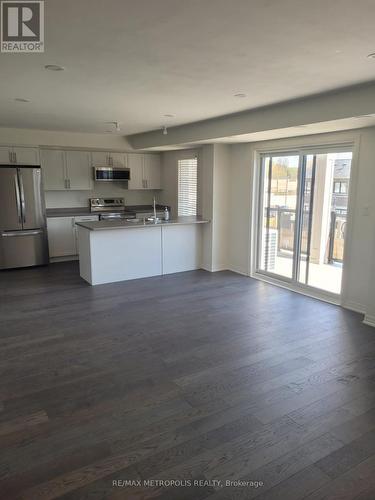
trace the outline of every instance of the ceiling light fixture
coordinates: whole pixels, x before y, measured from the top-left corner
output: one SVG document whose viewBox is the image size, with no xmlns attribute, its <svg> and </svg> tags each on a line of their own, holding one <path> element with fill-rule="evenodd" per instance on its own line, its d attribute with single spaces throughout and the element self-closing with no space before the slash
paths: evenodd
<svg viewBox="0 0 375 500">
<path fill-rule="evenodd" d="M 162 131 L 163 135 L 168 135 L 168 131 L 166 126 L 163 126 L 163 127 Z"/>
<path fill-rule="evenodd" d="M 367 58 L 374 59 L 375 59 L 375 51 L 374 53 L 370 53 L 367 57 Z"/>
<path fill-rule="evenodd" d="M 169 118 L 173 118 L 176 116 L 173 114 L 164 114 L 164 117 Z"/>
<path fill-rule="evenodd" d="M 54 71 L 64 71 L 65 69 L 65 67 L 59 65 L 49 64 L 47 65 L 46 65 L 43 67 L 47 70 Z"/>
<path fill-rule="evenodd" d="M 31 101 L 29 99 L 23 98 L 15 98 L 14 101 L 22 103 L 30 103 Z"/>
<path fill-rule="evenodd" d="M 244 98 L 248 96 L 244 93 L 237 93 L 233 95 L 235 96 L 234 97 L 240 98 Z"/>
</svg>

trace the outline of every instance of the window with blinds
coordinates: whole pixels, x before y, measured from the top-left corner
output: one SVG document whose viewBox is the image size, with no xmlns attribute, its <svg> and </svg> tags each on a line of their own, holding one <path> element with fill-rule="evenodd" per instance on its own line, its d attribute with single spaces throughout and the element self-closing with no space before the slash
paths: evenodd
<svg viewBox="0 0 375 500">
<path fill-rule="evenodd" d="M 197 158 L 178 160 L 178 216 L 188 216 L 197 215 Z"/>
</svg>

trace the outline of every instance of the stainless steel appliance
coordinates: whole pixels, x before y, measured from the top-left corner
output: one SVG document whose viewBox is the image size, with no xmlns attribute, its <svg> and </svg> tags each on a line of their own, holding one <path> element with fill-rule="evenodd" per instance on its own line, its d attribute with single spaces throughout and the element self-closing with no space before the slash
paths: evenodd
<svg viewBox="0 0 375 500">
<path fill-rule="evenodd" d="M 46 226 L 44 195 L 42 187 L 41 170 L 39 166 L 20 166 L 16 167 L 8 165 L 0 166 L 0 269 L 7 269 L 48 264 L 48 244 Z"/>
<path fill-rule="evenodd" d="M 95 181 L 116 182 L 122 182 L 130 180 L 130 169 L 126 168 L 106 167 L 94 167 L 94 177 Z"/>
<path fill-rule="evenodd" d="M 90 201 L 90 211 L 93 213 L 99 213 L 100 220 L 117 219 L 133 219 L 137 216 L 134 212 L 126 211 L 125 206 L 125 200 L 122 198 L 91 198 Z"/>
</svg>

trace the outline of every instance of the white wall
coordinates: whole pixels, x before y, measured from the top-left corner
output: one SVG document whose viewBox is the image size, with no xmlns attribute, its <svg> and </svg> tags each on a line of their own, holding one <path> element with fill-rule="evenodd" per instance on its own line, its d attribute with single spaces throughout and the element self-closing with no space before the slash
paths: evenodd
<svg viewBox="0 0 375 500">
<path fill-rule="evenodd" d="M 229 239 L 231 243 L 228 262 L 228 267 L 238 272 L 249 274 L 251 253 L 250 238 L 252 194 L 251 186 L 256 151 L 262 150 L 293 149 L 308 145 L 336 144 L 354 141 L 356 145 L 352 169 L 352 178 L 350 198 L 350 215 L 352 219 L 346 249 L 347 265 L 344 272 L 343 285 L 343 305 L 364 312 L 373 306 L 373 315 L 375 319 L 375 298 L 371 307 L 369 304 L 369 287 L 375 280 L 375 268 L 371 276 L 375 253 L 375 127 L 363 130 L 294 138 L 248 144 L 231 145 L 231 165 L 230 212 L 235 216 L 229 227 Z"/>
<path fill-rule="evenodd" d="M 202 174 L 200 179 L 201 185 L 201 198 L 202 216 L 210 220 L 210 224 L 205 225 L 203 233 L 203 268 L 213 272 L 228 269 L 228 250 L 230 242 L 228 237 L 229 233 L 229 198 L 230 176 L 230 146 L 222 144 L 211 144 L 202 147 Z"/>
<path fill-rule="evenodd" d="M 229 202 L 228 206 L 231 217 L 231 222 L 229 226 L 229 240 L 228 267 L 232 270 L 239 273 L 248 275 L 250 272 L 249 266 L 250 258 L 250 218 L 252 181 L 253 161 L 253 149 L 251 144 L 240 144 L 235 146 L 231 146 L 230 169 Z"/>
<path fill-rule="evenodd" d="M 214 151 L 213 186 L 213 206 L 212 229 L 213 248 L 212 267 L 214 271 L 216 271 L 228 269 L 228 253 L 231 242 L 228 237 L 229 231 L 229 222 L 231 215 L 229 210 L 230 182 L 230 146 L 222 144 L 214 144 Z"/>
</svg>

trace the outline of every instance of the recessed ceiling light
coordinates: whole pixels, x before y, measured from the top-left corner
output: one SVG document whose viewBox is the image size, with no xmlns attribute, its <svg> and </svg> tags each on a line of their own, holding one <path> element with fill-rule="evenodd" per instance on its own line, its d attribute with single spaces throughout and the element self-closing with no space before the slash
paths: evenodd
<svg viewBox="0 0 375 500">
<path fill-rule="evenodd" d="M 65 67 L 59 65 L 49 64 L 50 65 L 46 65 L 43 67 L 47 70 L 54 71 L 64 71 L 65 69 Z"/>
<path fill-rule="evenodd" d="M 367 57 L 367 58 L 374 59 L 375 59 L 375 51 L 374 53 L 370 53 Z"/>
<path fill-rule="evenodd" d="M 164 114 L 164 117 L 169 118 L 173 118 L 176 116 L 173 114 Z"/>
<path fill-rule="evenodd" d="M 233 95 L 235 96 L 234 97 L 240 98 L 244 98 L 248 96 L 244 93 L 237 93 Z"/>
<path fill-rule="evenodd" d="M 29 99 L 21 98 L 15 98 L 14 101 L 22 103 L 30 103 L 31 101 Z"/>
</svg>

